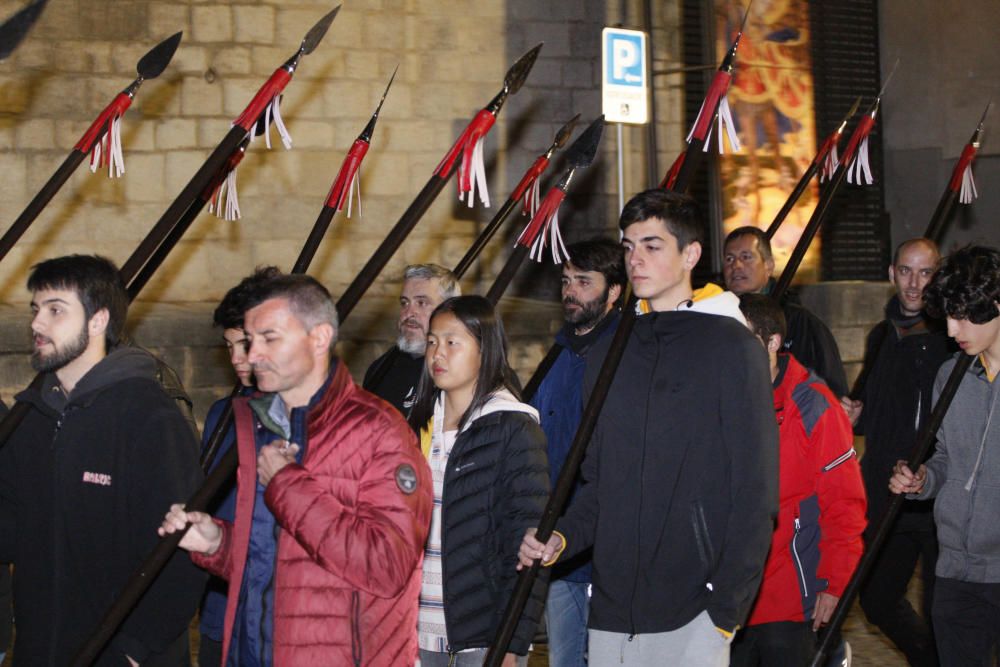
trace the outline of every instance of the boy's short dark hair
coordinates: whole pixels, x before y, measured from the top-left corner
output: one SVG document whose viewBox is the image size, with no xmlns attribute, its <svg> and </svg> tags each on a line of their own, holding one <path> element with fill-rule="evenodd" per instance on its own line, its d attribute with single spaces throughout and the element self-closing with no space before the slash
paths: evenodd
<svg viewBox="0 0 1000 667">
<path fill-rule="evenodd" d="M 679 251 L 694 242 L 704 245 L 705 230 L 700 208 L 695 200 L 689 196 L 658 188 L 654 188 L 638 193 L 627 202 L 620 216 L 619 227 L 623 232 L 632 224 L 652 219 L 657 219 L 663 222 L 670 233 L 677 241 Z"/>
<path fill-rule="evenodd" d="M 624 264 L 624 252 L 621 244 L 608 238 L 596 237 L 571 244 L 567 248 L 569 263 L 582 271 L 595 271 L 602 274 L 609 288 L 615 284 L 623 288 L 627 281 L 627 277 Z"/>
<path fill-rule="evenodd" d="M 1000 299 L 1000 250 L 981 246 L 967 246 L 949 255 L 924 291 L 925 310 L 933 317 L 942 318 L 947 317 L 958 320 L 967 320 L 975 324 L 985 324 L 998 316 L 997 303 Z"/>
<path fill-rule="evenodd" d="M 213 314 L 213 324 L 223 329 L 243 328 L 247 306 L 247 299 L 258 284 L 283 274 L 277 266 L 258 266 L 251 275 L 247 276 L 227 292 Z"/>
<path fill-rule="evenodd" d="M 105 334 L 105 347 L 108 352 L 123 338 L 129 300 L 124 282 L 117 267 L 109 260 L 101 256 L 73 254 L 44 261 L 33 266 L 27 282 L 27 289 L 33 292 L 49 289 L 74 291 L 83 307 L 87 322 L 102 309 L 108 310 L 109 318 Z"/>
<path fill-rule="evenodd" d="M 783 342 L 786 338 L 787 326 L 783 310 L 777 301 L 769 296 L 757 293 L 746 293 L 739 296 L 740 302 L 740 310 L 748 321 L 751 331 L 766 343 L 772 335 L 778 334 Z"/>
</svg>

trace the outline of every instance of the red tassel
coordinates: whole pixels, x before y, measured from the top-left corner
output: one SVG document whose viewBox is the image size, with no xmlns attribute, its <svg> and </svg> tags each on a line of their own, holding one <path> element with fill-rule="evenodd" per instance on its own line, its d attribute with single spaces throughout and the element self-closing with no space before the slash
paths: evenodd
<svg viewBox="0 0 1000 667">
<path fill-rule="evenodd" d="M 680 153 L 666 175 L 663 180 L 659 185 L 660 189 L 673 190 L 674 185 L 684 162 L 686 155 L 686 151 Z"/>
<path fill-rule="evenodd" d="M 977 148 L 971 144 L 967 144 L 963 150 L 959 160 L 953 170 L 952 176 L 949 183 L 949 187 L 952 191 L 960 194 L 960 202 L 964 204 L 970 203 L 978 196 L 973 179 L 971 168 L 977 154 Z"/>
<path fill-rule="evenodd" d="M 541 250 L 545 245 L 545 234 L 550 231 L 550 225 L 567 193 L 558 187 L 552 187 L 547 194 L 536 213 L 517 239 L 517 244 L 531 248 L 531 257 L 540 259 Z M 554 238 L 553 256 L 555 260 L 558 256 L 558 248 L 554 246 L 556 242 Z M 562 243 L 560 238 L 558 243 Z"/>
<path fill-rule="evenodd" d="M 478 166 L 473 163 L 474 152 L 478 151 L 481 160 L 482 146 L 481 142 L 492 127 L 495 122 L 496 118 L 489 110 L 481 109 L 469 124 L 435 170 L 435 174 L 443 178 L 448 178 L 454 168 L 457 161 L 461 158 L 459 165 L 458 184 L 459 198 L 462 199 L 466 194 L 473 192 L 473 176 L 480 175 L 484 178 L 480 184 L 480 195 L 485 205 L 489 207 L 488 194 L 485 189 L 485 174 L 473 173 L 473 167 Z M 468 204 L 472 205 L 471 195 Z"/>
<path fill-rule="evenodd" d="M 549 164 L 549 160 L 545 155 L 541 155 L 534 162 L 524 175 L 511 194 L 510 199 L 514 201 L 524 198 L 524 213 L 530 215 L 534 215 L 538 208 L 538 180 Z"/>
<path fill-rule="evenodd" d="M 118 94 L 112 101 L 98 116 L 73 148 L 83 153 L 91 152 L 91 170 L 95 172 L 98 167 L 110 166 L 109 175 L 113 177 L 121 175 L 124 171 L 123 157 L 121 152 L 120 131 L 121 118 L 132 103 L 132 98 L 124 92 Z"/>
<path fill-rule="evenodd" d="M 728 72 L 717 71 L 713 79 L 708 92 L 691 131 L 686 139 L 689 144 L 693 137 L 707 143 L 706 139 L 721 98 L 726 94 L 732 77 Z"/>
<path fill-rule="evenodd" d="M 874 126 L 875 120 L 871 115 L 865 115 L 859 122 L 846 147 L 841 160 L 841 164 L 849 164 L 853 161 L 856 151 L 858 150 L 863 139 L 867 138 Z"/>
<path fill-rule="evenodd" d="M 328 195 L 325 205 L 339 211 L 343 210 L 345 204 L 349 202 L 351 191 L 351 186 L 357 176 L 361 164 L 370 146 L 368 142 L 357 138 L 349 150 Z"/>
<path fill-rule="evenodd" d="M 284 90 L 291 78 L 292 74 L 282 67 L 277 69 L 261 87 L 244 111 L 233 122 L 233 126 L 240 126 L 249 133 L 253 126 L 276 97 Z"/>
</svg>

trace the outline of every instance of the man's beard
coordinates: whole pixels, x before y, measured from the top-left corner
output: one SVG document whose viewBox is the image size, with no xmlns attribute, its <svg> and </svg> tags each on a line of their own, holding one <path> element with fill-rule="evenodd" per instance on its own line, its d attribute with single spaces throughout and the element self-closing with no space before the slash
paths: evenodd
<svg viewBox="0 0 1000 667">
<path fill-rule="evenodd" d="M 414 356 L 423 355 L 426 349 L 426 337 L 422 332 L 414 339 L 409 339 L 403 331 L 402 322 L 399 327 L 399 331 L 397 341 L 397 346 L 401 351 Z"/>
<path fill-rule="evenodd" d="M 597 325 L 606 313 L 607 302 L 610 294 L 609 287 L 606 287 L 602 295 L 588 302 L 582 303 L 574 299 L 563 299 L 565 321 L 578 329 L 588 330 Z M 579 306 L 581 310 L 571 313 L 566 310 L 566 305 L 571 303 Z"/>
<path fill-rule="evenodd" d="M 31 365 L 36 372 L 51 372 L 60 370 L 80 356 L 87 348 L 90 340 L 86 325 L 84 325 L 77 337 L 61 349 L 49 338 L 56 350 L 51 355 L 42 356 L 38 350 L 33 353 L 31 359 Z"/>
</svg>

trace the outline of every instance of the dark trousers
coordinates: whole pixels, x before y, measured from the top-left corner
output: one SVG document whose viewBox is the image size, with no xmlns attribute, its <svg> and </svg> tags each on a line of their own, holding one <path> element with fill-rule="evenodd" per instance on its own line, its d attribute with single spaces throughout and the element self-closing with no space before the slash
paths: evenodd
<svg viewBox="0 0 1000 667">
<path fill-rule="evenodd" d="M 988 667 L 994 664 L 993 658 L 1000 645 L 1000 583 L 974 583 L 945 578 L 937 578 L 933 610 L 933 620 L 938 650 L 942 667 Z"/>
<path fill-rule="evenodd" d="M 197 663 L 199 667 L 220 667 L 222 664 L 222 642 L 209 638 L 201 634 Z"/>
<path fill-rule="evenodd" d="M 12 603 L 12 586 L 10 565 L 4 563 L 0 563 L 0 655 L 9 650 L 12 639 L 13 620 Z"/>
<path fill-rule="evenodd" d="M 933 530 L 908 530 L 897 527 L 891 532 L 860 591 L 860 604 L 869 622 L 878 627 L 905 655 L 910 665 L 921 667 L 936 667 L 938 663 L 930 620 L 935 582 L 934 572 L 938 550 L 936 536 Z M 907 587 L 914 572 L 920 558 L 923 586 L 922 615 L 917 613 L 905 597 Z"/>
<path fill-rule="evenodd" d="M 766 623 L 745 628 L 739 631 L 731 646 L 730 667 L 796 667 L 810 665 L 814 655 L 817 641 L 816 635 L 811 628 L 811 622 L 782 622 Z"/>
</svg>

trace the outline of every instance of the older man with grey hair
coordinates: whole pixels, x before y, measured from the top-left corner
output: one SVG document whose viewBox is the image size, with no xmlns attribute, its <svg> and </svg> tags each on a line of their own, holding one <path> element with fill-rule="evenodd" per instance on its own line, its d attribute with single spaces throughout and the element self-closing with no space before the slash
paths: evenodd
<svg viewBox="0 0 1000 667">
<path fill-rule="evenodd" d="M 368 367 L 362 386 L 391 404 L 404 415 L 408 413 L 413 401 L 422 370 L 426 339 L 431 314 L 438 305 L 447 299 L 462 294 L 457 279 L 450 270 L 435 264 L 409 265 L 404 271 L 397 330 L 397 343 Z"/>
</svg>

